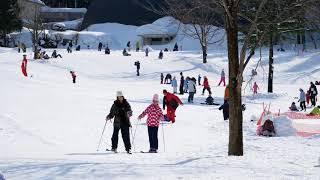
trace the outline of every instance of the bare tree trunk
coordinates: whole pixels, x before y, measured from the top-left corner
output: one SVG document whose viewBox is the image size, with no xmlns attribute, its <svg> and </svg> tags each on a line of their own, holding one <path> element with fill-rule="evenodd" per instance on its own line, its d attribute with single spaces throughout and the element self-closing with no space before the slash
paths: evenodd
<svg viewBox="0 0 320 180">
<path fill-rule="evenodd" d="M 273 69 L 274 71 L 273 64 L 274 61 L 273 56 L 274 52 L 273 45 L 273 33 L 271 32 L 269 36 L 269 65 L 268 82 L 268 93 L 273 93 Z"/>
<path fill-rule="evenodd" d="M 207 46 L 203 46 L 202 44 L 203 59 L 203 63 L 207 63 Z"/>
<path fill-rule="evenodd" d="M 226 29 L 228 45 L 229 74 L 229 89 L 230 93 L 229 106 L 229 113 L 230 117 L 229 128 L 229 138 L 228 155 L 241 156 L 243 155 L 243 141 L 242 124 L 243 118 L 241 104 L 242 106 L 241 97 L 241 88 L 242 82 L 238 83 L 239 67 L 239 61 L 238 38 L 238 23 L 237 25 L 238 15 L 237 17 L 238 8 L 233 4 L 227 4 L 229 13 L 226 17 Z"/>
</svg>

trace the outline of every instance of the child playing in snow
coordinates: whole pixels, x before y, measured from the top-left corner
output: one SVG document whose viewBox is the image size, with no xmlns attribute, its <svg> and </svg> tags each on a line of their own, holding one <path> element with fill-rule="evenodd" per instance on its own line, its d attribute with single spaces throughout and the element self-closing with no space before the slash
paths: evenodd
<svg viewBox="0 0 320 180">
<path fill-rule="evenodd" d="M 308 90 L 306 94 L 306 100 L 308 107 L 309 105 L 311 96 L 310 95 L 310 91 Z"/>
<path fill-rule="evenodd" d="M 142 114 L 138 116 L 138 120 L 141 120 L 144 116 L 148 115 L 147 122 L 148 127 L 148 131 L 150 147 L 149 153 L 157 153 L 158 147 L 158 128 L 161 120 L 163 120 L 164 116 L 162 111 L 159 105 L 159 98 L 158 94 L 154 94 L 152 104 L 147 107 L 142 113 Z"/>
<path fill-rule="evenodd" d="M 288 108 L 292 111 L 298 111 L 297 106 L 296 108 L 295 102 L 292 102 L 291 106 Z"/>
<path fill-rule="evenodd" d="M 306 111 L 306 95 L 304 91 L 300 88 L 300 90 L 299 88 L 300 94 L 299 101 L 297 102 L 300 102 L 301 112 L 302 110 Z"/>
<path fill-rule="evenodd" d="M 256 94 L 257 94 L 257 89 L 258 91 L 259 87 L 256 82 L 254 82 L 253 89 L 253 93 Z"/>
</svg>

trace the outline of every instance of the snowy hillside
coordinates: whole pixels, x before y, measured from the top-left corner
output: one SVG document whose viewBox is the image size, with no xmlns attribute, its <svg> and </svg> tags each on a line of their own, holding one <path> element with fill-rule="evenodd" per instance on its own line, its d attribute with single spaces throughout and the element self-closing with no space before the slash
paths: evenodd
<svg viewBox="0 0 320 180">
<path fill-rule="evenodd" d="M 203 65 L 200 52 L 190 51 L 165 53 L 163 61 L 157 59 L 158 51 L 151 52 L 149 57 L 145 57 L 144 52 L 133 52 L 131 57 L 123 57 L 120 51 L 112 50 L 109 56 L 95 50 L 84 50 L 70 54 L 63 49 L 57 51 L 62 54 L 63 58 L 46 61 L 28 61 L 28 72 L 32 77 L 24 78 L 20 71 L 21 54 L 17 54 L 15 50 L 0 48 L 0 81 L 2 85 L 0 91 L 0 172 L 7 179 L 13 180 L 30 179 L 177 179 L 250 179 L 254 180 L 267 179 L 306 179 L 315 180 L 320 178 L 320 140 L 320 135 L 305 138 L 296 136 L 267 138 L 256 136 L 256 122 L 250 122 L 252 115 L 259 117 L 262 111 L 262 103 L 271 103 L 271 110 L 285 112 L 298 93 L 299 88 L 307 89 L 310 81 L 320 80 L 320 52 L 307 52 L 302 56 L 296 56 L 295 52 L 276 53 L 275 68 L 275 94 L 266 94 L 267 80 L 267 54 L 263 56 L 263 66 L 258 68 L 258 76 L 255 80 L 260 87 L 258 95 L 254 97 L 248 87 L 245 92 L 243 102 L 248 106 L 244 114 L 244 157 L 227 157 L 228 135 L 228 121 L 223 121 L 222 112 L 218 110 L 218 106 L 206 106 L 200 105 L 208 95 L 201 96 L 202 87 L 198 86 L 194 104 L 187 104 L 187 95 L 180 96 L 185 105 L 178 108 L 175 124 L 165 124 L 159 128 L 159 154 L 143 154 L 138 152 L 149 149 L 147 130 L 144 118 L 140 123 L 136 118 L 151 102 L 153 93 L 161 94 L 163 88 L 172 91 L 171 85 L 160 85 L 160 73 L 170 73 L 178 78 L 181 71 L 186 76 L 208 76 L 216 103 L 222 103 L 223 99 L 224 87 L 217 87 L 221 69 L 227 70 L 227 55 L 225 51 L 210 51 L 208 55 L 208 64 Z M 97 146 L 106 117 L 115 98 L 117 89 L 122 91 L 133 109 L 132 131 L 137 131 L 132 155 L 126 155 L 121 137 L 119 139 L 119 154 L 103 151 L 111 146 L 112 125 L 108 123 L 100 150 L 96 151 Z M 141 62 L 141 77 L 136 76 L 134 62 L 138 60 Z M 246 73 L 246 84 L 248 76 L 258 60 L 256 56 L 249 66 Z M 119 41 L 119 45 L 114 42 L 114 46 L 123 46 L 119 40 L 129 40 L 129 36 L 111 36 Z M 75 71 L 77 75 L 77 83 L 73 85 L 69 70 Z M 122 25 L 114 25 L 112 29 L 120 32 Z M 127 30 L 128 34 L 135 32 L 136 27 Z M 320 121 L 314 120 L 314 126 L 320 126 Z M 101 29 L 98 24 L 90 29 Z M 27 57 L 33 57 L 30 52 Z M 48 50 L 49 55 L 53 50 Z"/>
</svg>

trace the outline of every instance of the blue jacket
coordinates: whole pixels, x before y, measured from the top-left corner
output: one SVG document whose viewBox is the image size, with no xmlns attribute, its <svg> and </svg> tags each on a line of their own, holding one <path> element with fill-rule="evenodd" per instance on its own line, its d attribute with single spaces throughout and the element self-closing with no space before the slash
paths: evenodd
<svg viewBox="0 0 320 180">
<path fill-rule="evenodd" d="M 175 79 L 173 79 L 171 83 L 172 87 L 177 87 L 177 80 Z"/>
</svg>

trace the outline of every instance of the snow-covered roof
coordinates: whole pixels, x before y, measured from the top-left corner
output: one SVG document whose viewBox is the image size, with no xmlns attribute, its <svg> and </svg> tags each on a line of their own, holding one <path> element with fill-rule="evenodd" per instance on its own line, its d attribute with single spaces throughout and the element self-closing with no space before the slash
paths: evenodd
<svg viewBox="0 0 320 180">
<path fill-rule="evenodd" d="M 45 3 L 40 0 L 27 0 L 30 2 L 41 4 L 41 5 L 45 5 Z"/>
<path fill-rule="evenodd" d="M 41 12 L 57 13 L 59 12 L 66 13 L 86 13 L 87 11 L 87 9 L 85 8 L 51 8 L 47 6 L 41 8 Z"/>
<path fill-rule="evenodd" d="M 163 35 L 174 36 L 177 34 L 179 27 L 179 21 L 175 19 L 172 17 L 164 17 L 157 20 L 151 24 L 147 24 L 139 27 L 136 31 L 139 36 L 144 36 Z"/>
</svg>

